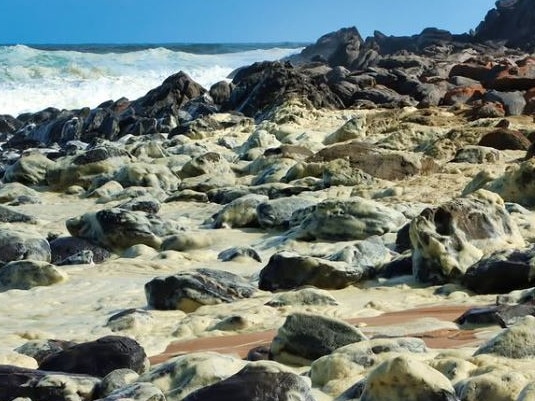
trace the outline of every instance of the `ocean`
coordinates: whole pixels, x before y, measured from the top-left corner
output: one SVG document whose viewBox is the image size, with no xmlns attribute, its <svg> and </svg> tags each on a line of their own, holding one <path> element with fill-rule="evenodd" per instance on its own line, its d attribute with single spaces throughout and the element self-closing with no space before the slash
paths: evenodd
<svg viewBox="0 0 535 401">
<path fill-rule="evenodd" d="M 38 111 L 48 107 L 67 109 L 86 107 L 94 108 L 104 101 L 125 97 L 132 100 L 142 96 L 172 74 L 182 70 L 207 89 L 213 84 L 226 78 L 234 69 L 259 61 L 280 59 L 301 51 L 306 44 L 294 43 L 250 44 L 175 44 L 153 45 L 134 44 L 118 45 L 113 44 L 101 45 L 10 45 L 0 46 L 0 113 L 16 116 L 21 113 Z"/>
</svg>

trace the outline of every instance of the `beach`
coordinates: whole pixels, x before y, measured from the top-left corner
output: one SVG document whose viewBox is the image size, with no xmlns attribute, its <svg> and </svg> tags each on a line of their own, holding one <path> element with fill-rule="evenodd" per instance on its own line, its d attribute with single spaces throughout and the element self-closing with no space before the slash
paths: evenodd
<svg viewBox="0 0 535 401">
<path fill-rule="evenodd" d="M 28 61 L 18 81 L 0 80 L 6 95 L 5 114 L 1 114 L 0 257 L 0 401 L 109 401 L 256 400 L 359 401 L 400 400 L 533 400 L 535 281 L 531 272 L 535 257 L 534 118 L 535 62 L 528 51 L 430 27 L 411 37 L 387 37 L 378 32 L 365 41 L 354 27 L 333 32 L 307 47 L 202 46 L 198 48 L 122 47 L 35 49 L 26 46 L 4 47 L 0 51 Z M 33 106 L 10 101 L 41 85 L 57 99 L 63 84 L 66 96 L 88 103 L 42 107 L 38 96 Z M 137 91 L 97 101 L 101 88 Z M 83 98 L 78 91 L 87 85 L 95 90 Z M 517 3 L 499 3 L 496 7 L 515 8 Z M 32 67 L 43 73 L 33 81 Z M 54 66 L 34 63 L 54 59 Z"/>
</svg>

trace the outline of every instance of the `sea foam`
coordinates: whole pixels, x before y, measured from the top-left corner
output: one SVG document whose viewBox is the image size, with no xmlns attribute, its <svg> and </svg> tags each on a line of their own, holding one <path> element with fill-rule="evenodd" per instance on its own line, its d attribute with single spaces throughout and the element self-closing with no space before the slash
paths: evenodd
<svg viewBox="0 0 535 401">
<path fill-rule="evenodd" d="M 17 115 L 24 112 L 34 112 L 51 106 L 61 109 L 71 109 L 83 107 L 94 107 L 107 100 L 115 100 L 121 97 L 136 99 L 162 83 L 165 78 L 181 70 L 187 73 L 196 81 L 207 89 L 213 84 L 226 78 L 236 68 L 259 61 L 280 59 L 300 51 L 300 48 L 289 48 L 275 47 L 259 49 L 240 51 L 226 52 L 225 45 L 211 49 L 211 54 L 199 54 L 160 47 L 131 51 L 126 47 L 113 52 L 104 52 L 102 48 L 95 47 L 92 51 L 77 51 L 75 47 L 63 50 L 38 49 L 22 45 L 0 47 L 0 114 Z"/>
</svg>

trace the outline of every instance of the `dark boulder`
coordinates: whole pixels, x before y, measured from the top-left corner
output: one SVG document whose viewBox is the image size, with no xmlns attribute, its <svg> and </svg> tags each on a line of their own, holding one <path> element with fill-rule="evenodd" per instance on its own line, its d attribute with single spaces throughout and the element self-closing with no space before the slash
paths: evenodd
<svg viewBox="0 0 535 401">
<path fill-rule="evenodd" d="M 509 250 L 496 252 L 485 257 L 467 269 L 463 279 L 463 283 L 466 287 L 475 292 L 481 294 L 506 293 L 515 290 L 528 288 L 535 286 L 535 272 L 532 265 L 535 260 L 535 247 L 522 250 Z"/>
<path fill-rule="evenodd" d="M 202 95 L 207 91 L 191 79 L 186 73 L 181 71 L 169 77 L 158 87 L 150 91 L 144 96 L 132 102 L 131 106 L 137 115 L 145 117 L 158 118 L 167 115 L 178 115 L 179 109 L 189 101 Z"/>
<path fill-rule="evenodd" d="M 30 369 L 9 365 L 0 365 L 0 392 L 2 400 L 29 399 L 33 401 L 49 401 L 80 400 L 92 400 L 100 382 L 98 378 L 82 375 L 66 375 L 51 373 L 39 370 Z M 75 393 L 76 398 L 72 398 Z"/>
<path fill-rule="evenodd" d="M 313 44 L 304 48 L 299 55 L 289 57 L 290 62 L 298 64 L 315 61 L 323 61 L 332 66 L 342 66 L 349 67 L 357 57 L 361 46 L 363 42 L 361 35 L 355 27 L 348 27 L 322 36 Z"/>
<path fill-rule="evenodd" d="M 522 0 L 510 1 L 501 0 L 496 2 L 496 8 L 494 8 L 487 13 L 484 20 L 477 26 L 475 33 L 475 39 L 479 41 L 495 41 L 504 42 L 509 47 L 517 47 L 530 52 L 535 48 L 535 10 L 532 0 Z"/>
<path fill-rule="evenodd" d="M 51 263 L 57 265 L 68 258 L 85 251 L 90 251 L 92 254 L 92 261 L 97 264 L 103 262 L 109 258 L 111 254 L 108 250 L 92 243 L 85 239 L 77 237 L 61 237 L 50 241 L 51 257 Z"/>
<path fill-rule="evenodd" d="M 147 368 L 147 357 L 143 348 L 134 340 L 128 337 L 116 336 L 106 336 L 93 341 L 78 344 L 52 355 L 47 358 L 39 365 L 39 369 L 49 371 L 83 374 L 98 377 L 103 377 L 114 370 L 123 368 L 127 368 L 139 373 L 143 373 Z"/>
<path fill-rule="evenodd" d="M 178 273 L 174 275 L 165 277 L 157 277 L 145 284 L 145 293 L 149 307 L 161 310 L 182 310 L 186 312 L 191 312 L 203 305 L 211 305 L 234 302 L 240 299 L 251 297 L 256 291 L 255 287 L 239 276 L 229 272 L 202 268 L 196 270 Z"/>
<path fill-rule="evenodd" d="M 480 140 L 478 144 L 480 146 L 485 146 L 500 150 L 526 150 L 530 147 L 531 143 L 529 139 L 525 135 L 520 132 L 504 128 L 500 128 L 484 135 Z"/>
<path fill-rule="evenodd" d="M 315 80 L 297 68 L 293 67 L 289 62 L 284 63 L 278 62 L 260 62 L 238 70 L 233 80 L 235 87 L 232 92 L 229 101 L 223 106 L 223 110 L 235 110 L 241 112 L 247 116 L 256 117 L 263 115 L 288 100 L 295 98 L 307 101 L 316 108 L 344 108 L 343 103 L 322 80 Z"/>
<path fill-rule="evenodd" d="M 314 401 L 315 399 L 311 392 L 311 388 L 308 382 L 302 377 L 293 373 L 280 370 L 271 365 L 263 365 L 259 362 L 250 364 L 234 375 L 228 378 L 208 386 L 195 391 L 186 396 L 182 401 L 227 401 L 244 400 L 267 401 L 275 400 L 282 401 Z"/>
</svg>

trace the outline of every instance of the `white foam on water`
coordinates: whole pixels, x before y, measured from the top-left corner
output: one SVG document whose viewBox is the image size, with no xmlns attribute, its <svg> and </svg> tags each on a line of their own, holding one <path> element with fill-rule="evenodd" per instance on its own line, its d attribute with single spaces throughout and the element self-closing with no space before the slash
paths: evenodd
<svg viewBox="0 0 535 401">
<path fill-rule="evenodd" d="M 280 59 L 300 51 L 302 49 L 275 48 L 216 54 L 196 54 L 162 48 L 156 48 L 120 53 L 91 53 L 68 50 L 40 50 L 22 45 L 0 47 L 0 114 L 17 115 L 24 112 L 35 112 L 51 106 L 61 109 L 71 109 L 83 107 L 94 107 L 105 101 L 125 97 L 132 100 L 142 96 L 162 83 L 165 78 L 181 70 L 187 73 L 196 81 L 207 89 L 213 84 L 226 78 L 234 69 L 259 61 Z"/>
</svg>

